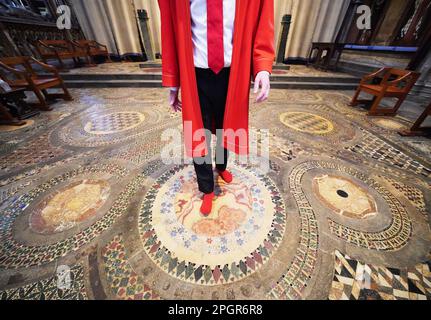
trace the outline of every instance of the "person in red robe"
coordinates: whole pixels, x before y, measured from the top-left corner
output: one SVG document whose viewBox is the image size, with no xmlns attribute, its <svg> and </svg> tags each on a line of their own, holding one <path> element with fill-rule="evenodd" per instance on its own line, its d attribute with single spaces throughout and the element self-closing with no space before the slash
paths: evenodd
<svg viewBox="0 0 431 320">
<path fill-rule="evenodd" d="M 162 52 L 162 86 L 171 88 L 170 103 L 175 111 L 182 111 L 184 127 L 184 137 L 187 156 L 193 157 L 198 180 L 199 190 L 204 193 L 201 213 L 206 216 L 211 213 L 214 197 L 214 178 L 211 151 L 211 133 L 217 133 L 216 165 L 218 173 L 226 183 L 232 182 L 233 176 L 227 169 L 228 151 L 241 155 L 249 154 L 249 107 L 250 85 L 252 78 L 255 83 L 256 102 L 263 102 L 268 98 L 270 89 L 270 75 L 275 57 L 274 42 L 274 0 L 158 0 L 161 16 Z M 181 102 L 179 98 L 179 88 L 181 88 Z"/>
</svg>

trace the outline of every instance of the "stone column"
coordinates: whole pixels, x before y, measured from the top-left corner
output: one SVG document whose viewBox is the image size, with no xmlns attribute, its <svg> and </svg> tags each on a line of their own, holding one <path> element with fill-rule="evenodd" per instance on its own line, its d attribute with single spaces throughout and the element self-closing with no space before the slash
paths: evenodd
<svg viewBox="0 0 431 320">
<path fill-rule="evenodd" d="M 281 22 L 282 26 L 282 31 L 281 29 L 280 36 L 278 46 L 278 51 L 277 58 L 276 60 L 277 64 L 283 64 L 285 60 L 286 50 L 287 43 L 290 29 L 291 21 L 291 15 L 284 15 Z"/>
<path fill-rule="evenodd" d="M 149 61 L 153 61 L 155 60 L 155 56 L 151 40 L 151 36 L 149 24 L 149 18 L 146 10 L 137 10 L 141 32 L 142 40 L 145 52 L 146 55 Z"/>
</svg>

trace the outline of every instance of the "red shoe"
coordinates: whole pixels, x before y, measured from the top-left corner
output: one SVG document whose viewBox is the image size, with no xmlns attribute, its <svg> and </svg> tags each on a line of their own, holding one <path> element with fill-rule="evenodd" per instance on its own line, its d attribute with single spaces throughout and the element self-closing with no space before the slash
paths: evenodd
<svg viewBox="0 0 431 320">
<path fill-rule="evenodd" d="M 233 179 L 233 175 L 227 170 L 223 171 L 218 171 L 220 176 L 221 176 L 221 177 L 227 184 L 232 183 Z"/>
<path fill-rule="evenodd" d="M 208 216 L 211 214 L 213 202 L 215 196 L 214 191 L 213 193 L 207 194 L 204 195 L 202 205 L 200 211 L 204 216 Z"/>
</svg>

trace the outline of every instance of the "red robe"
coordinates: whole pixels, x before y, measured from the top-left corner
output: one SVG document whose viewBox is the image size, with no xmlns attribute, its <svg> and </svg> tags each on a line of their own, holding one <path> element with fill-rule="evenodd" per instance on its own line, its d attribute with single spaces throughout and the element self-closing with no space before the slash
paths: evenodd
<svg viewBox="0 0 431 320">
<path fill-rule="evenodd" d="M 275 56 L 274 43 L 274 0 L 236 0 L 236 14 L 234 28 L 233 53 L 228 94 L 224 122 L 224 146 L 229 150 L 238 154 L 245 155 L 249 154 L 249 100 L 251 76 L 255 77 L 260 71 L 267 71 L 271 73 Z M 183 107 L 184 136 L 187 156 L 198 157 L 206 155 L 208 150 L 205 141 L 205 136 L 196 135 L 203 126 L 195 73 L 191 24 L 190 0 L 158 0 L 161 14 L 161 23 L 163 66 L 163 87 L 181 87 L 181 96 Z M 245 133 L 245 139 L 234 139 L 227 132 L 241 132 Z"/>
</svg>

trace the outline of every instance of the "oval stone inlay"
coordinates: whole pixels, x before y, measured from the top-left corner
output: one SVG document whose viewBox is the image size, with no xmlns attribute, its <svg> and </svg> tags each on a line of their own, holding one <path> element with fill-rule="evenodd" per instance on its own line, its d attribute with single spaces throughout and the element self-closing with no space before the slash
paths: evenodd
<svg viewBox="0 0 431 320">
<path fill-rule="evenodd" d="M 40 203 L 30 217 L 30 226 L 33 231 L 42 234 L 51 234 L 65 231 L 90 218 L 96 214 L 98 209 L 103 205 L 108 198 L 110 193 L 110 186 L 106 181 L 96 180 L 82 180 L 73 183 L 55 193 L 50 195 Z"/>
<path fill-rule="evenodd" d="M 377 214 L 377 206 L 372 196 L 363 188 L 353 181 L 340 176 L 323 175 L 315 177 L 313 183 L 313 189 L 319 200 L 336 213 L 340 215 L 356 219 L 364 219 L 373 216 Z"/>
</svg>

